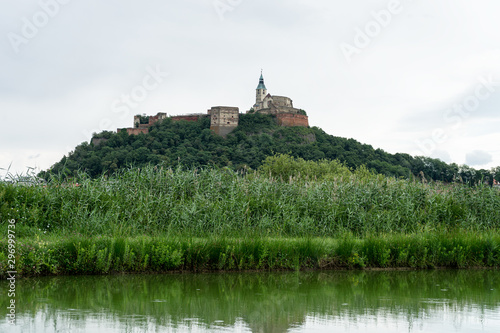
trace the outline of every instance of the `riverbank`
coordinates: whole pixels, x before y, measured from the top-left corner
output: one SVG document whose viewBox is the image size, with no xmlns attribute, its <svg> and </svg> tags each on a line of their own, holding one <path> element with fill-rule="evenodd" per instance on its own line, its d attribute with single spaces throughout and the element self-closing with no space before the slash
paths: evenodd
<svg viewBox="0 0 500 333">
<path fill-rule="evenodd" d="M 16 255 L 16 270 L 20 276 L 96 274 L 129 273 L 153 273 L 175 271 L 187 271 L 191 272 L 210 271 L 281 270 L 334 269 L 403 268 L 423 269 L 444 268 L 500 267 L 500 233 L 426 233 L 417 235 L 383 235 L 371 236 L 361 239 L 347 235 L 342 238 L 260 238 L 256 237 L 240 238 L 216 238 L 150 237 L 145 236 L 130 238 L 99 237 L 89 238 L 80 236 L 60 237 L 39 237 L 33 240 L 22 239 L 17 242 Z M 3 252 L 0 262 L 0 274 L 4 276 L 8 270 Z M 2 249 L 6 246 L 2 241 Z"/>
</svg>

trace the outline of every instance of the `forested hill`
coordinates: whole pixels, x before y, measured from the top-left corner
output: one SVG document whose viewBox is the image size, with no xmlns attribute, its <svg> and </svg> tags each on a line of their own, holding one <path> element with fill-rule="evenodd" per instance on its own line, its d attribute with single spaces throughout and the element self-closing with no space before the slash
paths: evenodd
<svg viewBox="0 0 500 333">
<path fill-rule="evenodd" d="M 390 176 L 407 178 L 413 175 L 420 177 L 423 171 L 425 178 L 450 182 L 458 180 L 474 184 L 482 179 L 492 181 L 492 172 L 484 170 L 475 170 L 466 166 L 445 163 L 439 160 L 425 157 L 413 157 L 405 153 L 390 154 L 366 144 L 362 144 L 353 139 L 348 139 L 329 135 L 319 128 L 291 127 L 280 127 L 276 125 L 272 116 L 259 114 L 242 114 L 237 128 L 225 138 L 213 134 L 210 129 L 210 121 L 208 117 L 200 118 L 197 122 L 175 121 L 170 118 L 151 126 L 149 134 L 129 135 L 124 131 L 118 133 L 104 132 L 95 135 L 95 138 L 103 138 L 99 144 L 83 142 L 49 170 L 41 172 L 41 176 L 47 178 L 50 173 L 71 176 L 80 171 L 85 171 L 94 177 L 99 175 L 112 173 L 117 169 L 148 164 L 160 164 L 171 167 L 175 167 L 180 164 L 187 167 L 209 166 L 228 167 L 236 169 L 251 168 L 256 170 L 267 156 L 282 153 L 308 160 L 337 159 L 353 168 L 364 165 L 375 172 Z"/>
</svg>

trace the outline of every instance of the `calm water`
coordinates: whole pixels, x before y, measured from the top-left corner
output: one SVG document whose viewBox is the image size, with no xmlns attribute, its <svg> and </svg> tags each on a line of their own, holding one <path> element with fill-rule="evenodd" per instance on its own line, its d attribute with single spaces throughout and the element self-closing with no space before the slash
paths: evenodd
<svg viewBox="0 0 500 333">
<path fill-rule="evenodd" d="M 3 280 L 1 286 L 0 332 L 189 332 L 234 332 L 401 332 L 500 332 L 500 271 L 461 271 L 351 272 L 335 272 L 195 274 L 173 275 L 134 275 L 103 277 L 65 277 L 17 280 L 17 325 L 10 327 L 5 318 L 9 301 Z"/>
</svg>

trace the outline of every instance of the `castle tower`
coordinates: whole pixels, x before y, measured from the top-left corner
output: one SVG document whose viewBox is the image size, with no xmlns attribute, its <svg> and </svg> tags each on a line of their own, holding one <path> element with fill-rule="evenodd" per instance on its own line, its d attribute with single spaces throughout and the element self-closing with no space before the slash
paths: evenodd
<svg viewBox="0 0 500 333">
<path fill-rule="evenodd" d="M 211 124 L 210 129 L 214 131 L 218 135 L 224 137 L 228 134 L 238 126 L 239 118 L 239 108 L 236 107 L 218 106 L 216 107 L 212 107 L 209 111 L 210 116 L 211 120 Z"/>
<path fill-rule="evenodd" d="M 256 102 L 253 109 L 258 110 L 262 108 L 262 104 L 261 104 L 263 100 L 267 94 L 267 90 L 264 83 L 264 79 L 261 70 L 261 75 L 260 77 L 258 86 L 256 90 Z"/>
</svg>

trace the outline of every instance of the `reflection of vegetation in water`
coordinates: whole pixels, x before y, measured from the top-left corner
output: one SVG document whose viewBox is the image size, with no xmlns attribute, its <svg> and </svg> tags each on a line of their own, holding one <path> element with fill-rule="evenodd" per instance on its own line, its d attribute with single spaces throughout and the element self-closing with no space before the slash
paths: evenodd
<svg viewBox="0 0 500 333">
<path fill-rule="evenodd" d="M 500 271 L 430 271 L 336 272 L 249 274 L 156 275 L 91 277 L 65 277 L 19 280 L 17 285 L 19 312 L 33 318 L 42 312 L 48 322 L 64 319 L 70 320 L 103 319 L 110 321 L 119 320 L 122 325 L 138 324 L 153 321 L 159 325 L 178 325 L 186 322 L 185 318 L 195 318 L 203 326 L 225 325 L 232 326 L 241 319 L 254 330 L 273 331 L 284 331 L 292 326 L 303 324 L 306 316 L 336 318 L 350 318 L 357 320 L 367 315 L 394 316 L 409 323 L 424 316 L 434 316 L 445 309 L 452 312 L 466 311 L 473 308 L 482 313 L 491 310 L 498 311 L 500 304 Z M 0 316 L 5 314 L 8 297 L 0 297 Z M 133 319 L 133 315 L 145 315 L 142 319 Z M 74 314 L 67 309 L 78 309 Z"/>
</svg>

